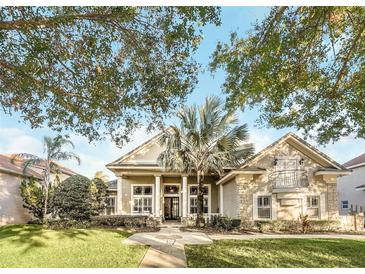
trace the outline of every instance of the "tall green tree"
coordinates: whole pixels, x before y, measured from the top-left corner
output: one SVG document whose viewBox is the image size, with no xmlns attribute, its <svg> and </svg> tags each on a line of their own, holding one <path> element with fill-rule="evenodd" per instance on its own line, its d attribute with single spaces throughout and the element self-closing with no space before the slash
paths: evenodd
<svg viewBox="0 0 365 274">
<path fill-rule="evenodd" d="M 258 122 L 262 125 L 266 123 L 277 128 L 294 127 L 299 130 L 303 130 L 307 136 L 315 137 L 320 144 L 338 140 L 342 136 L 353 135 L 360 138 L 365 138 L 365 27 L 365 7 L 273 7 L 264 21 L 255 24 L 253 29 L 245 38 L 239 38 L 238 33 L 232 33 L 231 40 L 228 44 L 218 43 L 211 62 L 211 67 L 213 71 L 219 68 L 226 69 L 227 76 L 223 87 L 228 96 L 227 105 L 232 108 L 250 106 L 258 106 L 261 112 Z"/>
<path fill-rule="evenodd" d="M 0 7 L 0 104 L 5 113 L 20 112 L 22 118 L 33 127 L 45 126 L 58 131 L 68 129 L 87 137 L 91 140 L 98 140 L 106 134 L 111 135 L 117 144 L 121 144 L 142 121 L 148 124 L 149 128 L 160 125 L 162 118 L 176 108 L 192 90 L 196 83 L 198 64 L 191 57 L 202 39 L 201 27 L 207 23 L 219 24 L 219 9 L 214 7 Z"/>
<path fill-rule="evenodd" d="M 41 182 L 42 186 L 42 190 L 44 194 L 44 198 L 42 198 L 44 202 L 43 207 L 43 222 L 47 222 L 47 218 L 49 203 L 49 191 L 53 182 L 52 183 L 51 177 L 51 173 L 56 174 L 61 174 L 60 167 L 56 161 L 67 160 L 76 160 L 80 165 L 80 159 L 74 152 L 70 151 L 65 151 L 64 147 L 68 145 L 74 147 L 73 143 L 68 139 L 68 136 L 64 137 L 59 135 L 53 138 L 45 136 L 43 141 L 44 151 L 44 158 L 39 157 L 34 155 L 26 154 L 15 154 L 13 160 L 24 159 L 23 164 L 23 172 L 26 174 L 28 168 L 36 166 L 41 166 L 43 169 L 42 175 L 43 179 Z"/>
<path fill-rule="evenodd" d="M 200 226 L 204 225 L 203 210 L 203 190 L 205 177 L 213 174 L 220 175 L 224 175 L 224 168 L 238 166 L 245 159 L 253 153 L 253 144 L 243 143 L 248 141 L 249 135 L 247 129 L 247 124 L 237 125 L 238 119 L 233 111 L 224 111 L 222 101 L 217 97 L 207 97 L 204 104 L 200 107 L 194 106 L 184 108 L 178 112 L 177 116 L 180 121 L 180 126 L 173 125 L 165 131 L 161 139 L 161 145 L 165 146 L 165 151 L 160 154 L 158 158 L 159 163 L 164 169 L 169 170 L 182 172 L 196 177 L 198 186 L 197 203 L 197 225 Z"/>
</svg>

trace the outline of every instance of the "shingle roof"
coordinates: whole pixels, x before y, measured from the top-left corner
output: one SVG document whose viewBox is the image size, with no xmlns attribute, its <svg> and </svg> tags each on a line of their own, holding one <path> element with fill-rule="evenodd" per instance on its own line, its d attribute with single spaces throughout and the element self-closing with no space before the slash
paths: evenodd
<svg viewBox="0 0 365 274">
<path fill-rule="evenodd" d="M 73 175 L 77 175 L 77 173 L 70 169 L 58 163 L 56 163 L 62 173 L 72 176 Z M 20 163 L 21 164 L 26 158 L 25 156 L 23 157 L 20 155 L 27 155 L 26 153 L 22 153 L 16 156 L 16 162 Z M 38 164 L 33 167 L 35 168 L 44 169 L 47 161 L 43 160 Z M 6 156 L 10 158 L 14 158 L 15 154 L 0 154 Z M 34 156 L 30 154 L 28 154 L 31 156 Z"/>
<path fill-rule="evenodd" d="M 27 169 L 26 173 L 24 175 L 23 170 L 22 163 L 18 161 L 12 162 L 12 157 L 8 156 L 9 155 L 0 154 L 0 171 L 4 172 L 18 175 L 23 176 L 28 176 L 28 177 L 32 176 L 39 179 L 43 179 L 42 178 L 41 174 L 38 173 L 31 169 Z"/>
<path fill-rule="evenodd" d="M 365 184 L 355 187 L 355 189 L 361 189 L 365 190 Z"/>
<path fill-rule="evenodd" d="M 346 167 L 350 167 L 364 164 L 365 166 L 365 153 L 363 154 L 362 154 L 350 160 L 343 164 Z"/>
</svg>

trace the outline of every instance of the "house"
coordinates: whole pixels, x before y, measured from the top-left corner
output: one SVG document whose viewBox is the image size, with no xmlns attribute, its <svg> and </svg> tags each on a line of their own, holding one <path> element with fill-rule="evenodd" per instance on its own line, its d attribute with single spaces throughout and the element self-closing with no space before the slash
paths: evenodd
<svg viewBox="0 0 365 274">
<path fill-rule="evenodd" d="M 215 175 L 206 176 L 204 180 L 204 213 L 207 218 L 215 214 L 219 214 L 233 218 L 239 218 L 244 221 L 263 220 L 288 220 L 297 219 L 301 213 L 308 214 L 310 218 L 322 220 L 336 219 L 338 215 L 337 186 L 337 177 L 351 173 L 348 169 L 333 160 L 294 134 L 289 133 L 244 162 L 241 166 L 234 168 L 228 168 L 226 173 L 222 178 Z M 115 213 L 120 214 L 146 214 L 167 220 L 174 219 L 195 218 L 197 210 L 197 186 L 195 176 L 191 175 L 165 171 L 158 164 L 157 159 L 159 154 L 164 151 L 159 142 L 162 132 L 120 158 L 106 165 L 118 177 L 114 184 Z"/>
<path fill-rule="evenodd" d="M 25 174 L 23 171 L 23 159 L 12 160 L 14 155 L 4 154 L 0 154 L 0 225 L 25 223 L 29 221 L 31 217 L 27 209 L 23 208 L 23 204 L 19 189 L 21 181 L 25 178 L 32 177 L 37 180 L 42 180 L 42 173 L 44 170 L 44 162 L 42 162 L 36 166 L 29 166 Z M 61 181 L 77 173 L 65 167 L 61 166 L 59 174 L 51 174 L 51 180 L 54 181 L 58 177 Z"/>
<path fill-rule="evenodd" d="M 352 171 L 351 175 L 344 177 L 340 178 L 338 183 L 339 201 L 340 214 L 344 215 L 350 212 L 350 211 L 363 212 L 365 211 L 365 153 L 364 153 L 347 162 L 343 164 L 346 168 L 351 169 Z"/>
</svg>

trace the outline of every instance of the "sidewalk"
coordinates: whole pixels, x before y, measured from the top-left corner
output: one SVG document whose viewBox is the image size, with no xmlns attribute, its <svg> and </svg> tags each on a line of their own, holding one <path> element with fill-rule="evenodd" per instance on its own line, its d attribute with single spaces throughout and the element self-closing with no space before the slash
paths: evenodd
<svg viewBox="0 0 365 274">
<path fill-rule="evenodd" d="M 170 268 L 177 267 L 179 268 L 186 267 L 186 258 L 184 248 L 184 244 L 212 244 L 213 242 L 205 233 L 195 232 L 181 232 L 178 226 L 166 226 L 161 228 L 161 230 L 157 232 L 143 233 L 137 233 L 124 240 L 123 244 L 133 245 L 138 244 L 149 245 L 150 247 L 146 253 L 139 267 L 144 268 L 148 267 L 151 268 Z"/>
</svg>

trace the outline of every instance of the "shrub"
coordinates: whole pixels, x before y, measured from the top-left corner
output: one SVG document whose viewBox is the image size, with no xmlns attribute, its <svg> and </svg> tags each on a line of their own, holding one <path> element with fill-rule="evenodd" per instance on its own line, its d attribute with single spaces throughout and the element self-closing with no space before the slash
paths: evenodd
<svg viewBox="0 0 365 274">
<path fill-rule="evenodd" d="M 213 216 L 211 220 L 211 226 L 218 229 L 222 229 L 226 231 L 229 231 L 239 227 L 241 223 L 241 220 L 237 219 L 232 219 L 228 217 L 218 216 Z"/>
<path fill-rule="evenodd" d="M 62 219 L 81 220 L 89 220 L 93 214 L 91 193 L 90 189 L 91 181 L 87 178 L 83 176 L 79 175 L 73 175 L 58 185 L 55 190 L 52 201 L 55 213 Z"/>
<path fill-rule="evenodd" d="M 36 220 L 34 221 L 40 222 L 43 218 L 45 195 L 41 185 L 37 180 L 32 178 L 28 179 L 25 179 L 21 181 L 20 188 L 20 194 L 22 198 L 23 202 L 23 207 L 29 210 L 29 211 L 33 216 Z M 50 186 L 49 191 L 49 197 L 52 197 L 53 190 Z M 51 204 L 48 204 L 47 212 L 51 212 Z"/>
<path fill-rule="evenodd" d="M 148 217 L 149 216 L 143 216 L 137 215 L 139 216 L 123 215 L 112 215 L 108 216 L 95 216 L 91 218 L 91 224 L 97 226 L 106 226 L 119 227 L 123 226 L 128 227 L 155 227 L 158 225 L 158 221 Z"/>
<path fill-rule="evenodd" d="M 60 229 L 67 229 L 71 228 L 78 229 L 85 229 L 90 227 L 91 225 L 91 223 L 89 221 L 85 220 L 69 220 L 62 219 L 58 220 L 48 220 L 47 224 L 46 224 L 43 226 L 49 229 L 59 230 Z"/>
<path fill-rule="evenodd" d="M 108 191 L 107 193 L 108 187 L 107 185 L 102 179 L 98 178 L 94 178 L 91 182 L 90 186 L 91 200 L 92 215 L 96 216 L 103 212 L 106 207 L 106 201 L 108 197 Z"/>
<path fill-rule="evenodd" d="M 306 215 L 300 214 L 299 220 L 300 220 L 302 228 L 302 232 L 303 234 L 307 233 L 310 227 L 310 223 L 308 217 L 308 215 Z"/>
</svg>

